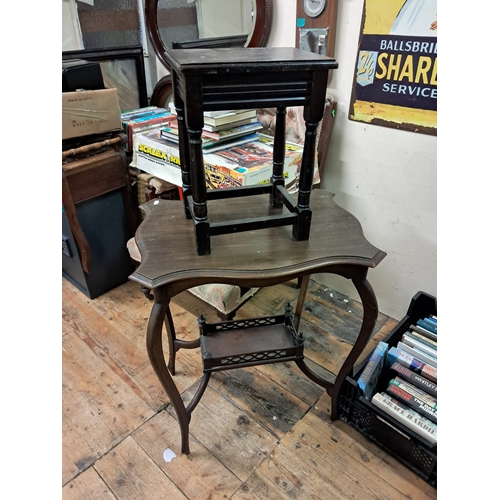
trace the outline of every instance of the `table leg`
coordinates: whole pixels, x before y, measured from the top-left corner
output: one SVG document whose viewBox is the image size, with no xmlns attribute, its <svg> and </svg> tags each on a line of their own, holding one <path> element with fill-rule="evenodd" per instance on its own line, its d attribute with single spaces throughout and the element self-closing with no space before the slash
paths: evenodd
<svg viewBox="0 0 500 500">
<path fill-rule="evenodd" d="M 318 124 L 317 122 L 306 121 L 306 129 L 303 153 L 300 173 L 299 178 L 299 188 L 297 202 L 297 218 L 294 223 L 292 232 L 294 239 L 300 241 L 307 240 L 309 236 L 311 220 L 311 210 L 309 205 L 314 173 L 314 164 L 316 131 Z"/>
<path fill-rule="evenodd" d="M 179 151 L 182 185 L 183 198 L 186 218 L 191 219 L 191 214 L 188 202 L 188 197 L 191 193 L 192 188 L 191 181 L 189 151 L 189 146 L 184 113 L 184 103 L 179 94 L 178 85 L 179 85 L 177 76 L 174 73 L 173 77 L 174 95 L 174 103 L 177 115 Z"/>
<path fill-rule="evenodd" d="M 273 151 L 273 171 L 270 183 L 271 185 L 270 202 L 270 206 L 274 208 L 281 208 L 283 205 L 282 197 L 278 189 L 278 186 L 285 186 L 283 173 L 284 169 L 286 137 L 286 108 L 282 106 L 276 108 L 276 120 Z"/>
<path fill-rule="evenodd" d="M 331 397 L 331 420 L 338 419 L 338 398 L 341 387 L 344 381 L 367 344 L 373 331 L 378 315 L 378 306 L 375 294 L 371 286 L 366 278 L 367 270 L 365 269 L 361 276 L 352 279 L 354 285 L 361 299 L 363 307 L 363 320 L 360 332 L 350 352 L 339 371 L 332 390 Z"/>
<path fill-rule="evenodd" d="M 181 434 L 181 452 L 185 454 L 189 454 L 189 426 L 190 416 L 185 407 L 179 392 L 166 365 L 162 343 L 162 331 L 164 319 L 169 307 L 169 298 L 165 289 L 159 288 L 154 291 L 155 301 L 150 316 L 147 331 L 147 340 L 146 342 L 149 359 L 154 370 L 169 398 L 173 406 L 178 418 Z"/>
<path fill-rule="evenodd" d="M 305 275 L 300 280 L 300 288 L 296 306 L 294 316 L 295 316 L 294 325 L 298 333 L 299 328 L 300 320 L 301 315 L 310 279 L 310 275 Z"/>
<path fill-rule="evenodd" d="M 185 112 L 187 131 L 189 142 L 189 159 L 191 171 L 193 209 L 193 217 L 195 225 L 195 232 L 198 255 L 207 255 L 211 253 L 210 242 L 210 226 L 208 218 L 206 183 L 205 171 L 201 140 L 202 129 L 204 125 L 203 109 L 201 99 L 194 96 L 202 96 L 202 87 L 200 78 L 194 77 L 188 81 L 186 92 L 191 96 L 190 105 L 185 108 Z"/>
</svg>

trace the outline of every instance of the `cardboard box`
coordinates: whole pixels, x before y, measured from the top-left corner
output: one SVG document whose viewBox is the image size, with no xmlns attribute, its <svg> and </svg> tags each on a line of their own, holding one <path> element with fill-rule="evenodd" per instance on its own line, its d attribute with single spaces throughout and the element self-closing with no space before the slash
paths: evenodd
<svg viewBox="0 0 500 500">
<path fill-rule="evenodd" d="M 74 92 L 68 92 L 62 93 L 62 139 L 77 137 L 107 132 L 116 130 L 121 132 L 121 112 L 118 101 L 118 95 L 116 87 L 111 89 L 93 90 L 86 90 Z"/>
</svg>

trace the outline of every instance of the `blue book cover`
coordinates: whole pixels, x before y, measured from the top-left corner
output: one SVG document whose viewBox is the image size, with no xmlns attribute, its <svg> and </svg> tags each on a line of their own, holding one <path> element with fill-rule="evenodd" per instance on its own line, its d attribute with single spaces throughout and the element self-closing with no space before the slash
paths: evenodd
<svg viewBox="0 0 500 500">
<path fill-rule="evenodd" d="M 388 344 L 384 342 L 380 341 L 370 357 L 369 360 L 358 379 L 358 386 L 361 390 L 366 398 L 370 401 L 373 395 L 376 391 L 376 388 L 379 377 L 385 364 L 386 357 L 388 350 Z"/>
<path fill-rule="evenodd" d="M 431 323 L 430 324 L 437 326 L 437 318 L 432 316 L 429 316 L 423 319 L 426 321 Z"/>
<path fill-rule="evenodd" d="M 433 325 L 433 324 L 429 322 L 424 319 L 420 319 L 417 321 L 417 325 L 430 331 L 433 333 L 437 334 L 437 325 Z"/>
</svg>

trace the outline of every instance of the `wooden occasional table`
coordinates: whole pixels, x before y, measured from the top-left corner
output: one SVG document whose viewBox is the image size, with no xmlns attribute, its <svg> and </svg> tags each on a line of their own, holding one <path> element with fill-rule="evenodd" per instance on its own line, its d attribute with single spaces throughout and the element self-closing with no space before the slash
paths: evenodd
<svg viewBox="0 0 500 500">
<path fill-rule="evenodd" d="M 171 68 L 176 112 L 178 117 L 179 145 L 186 216 L 193 219 L 195 229 L 197 250 L 199 255 L 210 254 L 211 249 L 210 238 L 217 235 L 277 226 L 293 225 L 292 237 L 296 240 L 306 240 L 309 236 L 311 220 L 310 196 L 313 180 L 317 125 L 323 117 L 329 70 L 338 68 L 338 64 L 334 59 L 299 49 L 278 47 L 268 48 L 175 49 L 166 51 L 165 57 Z M 277 108 L 274 142 L 272 177 L 268 185 L 212 190 L 207 193 L 201 139 L 205 111 L 262 108 Z M 299 181 L 299 191 L 297 200 L 292 200 L 284 186 L 283 169 L 285 153 L 285 119 L 287 106 L 304 106 L 304 116 L 306 127 L 304 146 Z M 286 208 L 288 212 L 278 212 L 260 219 L 246 215 L 239 219 L 234 218 L 216 222 L 209 218 L 206 200 L 223 199 L 255 195 L 268 192 L 270 205 L 274 208 Z"/>
<path fill-rule="evenodd" d="M 332 193 L 319 189 L 311 192 L 311 207 L 314 212 L 308 240 L 297 241 L 292 238 L 290 225 L 237 233 L 222 234 L 215 237 L 214 247 L 209 255 L 198 256 L 195 244 L 195 232 L 191 221 L 186 219 L 183 201 L 153 200 L 141 206 L 146 216 L 136 233 L 136 241 L 141 254 L 141 264 L 129 278 L 153 290 L 154 300 L 147 331 L 147 348 L 150 361 L 172 403 L 178 417 L 182 439 L 182 453 L 189 454 L 189 424 L 191 413 L 202 396 L 212 371 L 286 361 L 295 361 L 305 375 L 326 389 L 332 404 L 331 419 L 337 419 L 337 401 L 341 385 L 369 340 L 377 319 L 378 309 L 375 295 L 367 279 L 368 269 L 375 267 L 387 254 L 367 242 L 357 218 L 334 203 Z M 359 294 L 363 307 L 363 321 L 358 337 L 333 384 L 314 374 L 305 363 L 303 350 L 304 338 L 298 331 L 300 315 L 307 287 L 308 279 L 303 279 L 294 315 L 288 309 L 278 316 L 220 323 L 208 325 L 200 318 L 200 336 L 190 341 L 177 340 L 169 306 L 170 298 L 191 287 L 211 283 L 221 283 L 250 287 L 261 287 L 274 285 L 299 277 L 305 277 L 322 272 L 337 274 L 351 280 Z M 200 360 L 204 374 L 197 392 L 186 408 L 172 377 L 175 373 L 175 353 L 181 348 L 198 348 L 202 349 Z M 207 201 L 214 221 L 223 221 L 246 214 L 257 218 L 280 211 L 265 204 L 266 194 L 244 198 Z M 162 347 L 162 324 L 166 325 L 169 348 L 168 368 Z"/>
</svg>

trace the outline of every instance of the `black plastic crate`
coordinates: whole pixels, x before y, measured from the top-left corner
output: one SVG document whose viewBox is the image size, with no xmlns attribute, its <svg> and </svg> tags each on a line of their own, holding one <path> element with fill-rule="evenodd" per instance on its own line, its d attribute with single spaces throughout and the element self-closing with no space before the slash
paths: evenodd
<svg viewBox="0 0 500 500">
<path fill-rule="evenodd" d="M 369 359 L 371 352 L 346 379 L 342 385 L 339 397 L 339 418 L 368 438 L 434 487 L 437 487 L 437 445 L 432 444 L 368 401 L 362 394 L 357 385 L 357 380 Z M 435 297 L 420 291 L 412 299 L 406 315 L 386 337 L 381 340 L 389 344 L 389 348 L 397 345 L 411 325 L 430 314 L 437 315 L 437 301 Z M 387 374 L 380 377 L 378 388 L 384 390 L 388 382 Z"/>
</svg>

